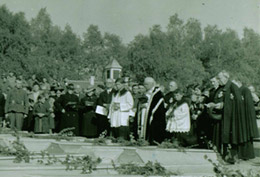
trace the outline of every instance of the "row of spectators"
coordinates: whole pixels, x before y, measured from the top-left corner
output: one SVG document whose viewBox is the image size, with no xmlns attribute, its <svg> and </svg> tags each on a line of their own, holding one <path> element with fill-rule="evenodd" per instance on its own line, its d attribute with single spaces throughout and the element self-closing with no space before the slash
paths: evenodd
<svg viewBox="0 0 260 177">
<path fill-rule="evenodd" d="M 98 87 L 90 86 L 82 90 L 78 85 L 69 84 L 67 78 L 60 82 L 53 80 L 49 81 L 45 78 L 38 80 L 34 74 L 29 80 L 25 80 L 22 76 L 16 77 L 11 71 L 8 75 L 4 75 L 0 82 L 1 93 L 0 94 L 0 119 L 2 126 L 8 126 L 13 129 L 24 130 L 36 133 L 48 133 L 59 132 L 67 128 L 72 128 L 73 135 L 95 138 L 101 134 L 118 138 L 129 139 L 130 133 L 136 138 L 142 138 L 147 140 L 151 144 L 159 143 L 166 139 L 177 139 L 182 146 L 194 146 L 208 148 L 208 142 L 212 142 L 223 155 L 226 156 L 226 144 L 235 144 L 248 142 L 252 143 L 252 138 L 257 137 L 255 132 L 245 133 L 249 138 L 242 142 L 234 137 L 231 142 L 224 141 L 223 126 L 230 126 L 227 130 L 229 134 L 234 135 L 234 131 L 231 127 L 235 127 L 240 126 L 239 131 L 246 132 L 256 127 L 256 111 L 259 112 L 260 102 L 253 86 L 249 86 L 248 88 L 255 115 L 250 124 L 248 130 L 244 130 L 243 125 L 236 120 L 237 114 L 242 115 L 247 108 L 243 106 L 245 98 L 241 96 L 244 92 L 239 81 L 233 80 L 229 98 L 229 102 L 227 102 L 227 83 L 222 83 L 220 78 L 226 78 L 229 82 L 229 75 L 225 71 L 223 76 L 214 77 L 209 81 L 210 85 L 205 86 L 195 85 L 190 86 L 184 90 L 178 88 L 178 84 L 174 81 L 169 82 L 168 88 L 168 94 L 164 93 L 164 87 L 158 85 L 153 78 L 148 77 L 144 79 L 144 83 L 129 85 L 123 78 L 119 78 L 115 82 L 109 78 L 103 85 Z M 239 104 L 244 111 L 239 113 L 235 112 L 235 105 L 239 105 L 233 100 L 240 100 Z M 236 116 L 231 116 L 228 125 L 224 114 L 236 114 Z M 238 119 L 245 123 L 248 118 Z M 228 107 L 229 112 L 225 113 L 228 104 L 233 108 Z M 242 88 L 237 92 L 236 87 Z M 250 154 L 250 158 L 255 155 Z"/>
</svg>

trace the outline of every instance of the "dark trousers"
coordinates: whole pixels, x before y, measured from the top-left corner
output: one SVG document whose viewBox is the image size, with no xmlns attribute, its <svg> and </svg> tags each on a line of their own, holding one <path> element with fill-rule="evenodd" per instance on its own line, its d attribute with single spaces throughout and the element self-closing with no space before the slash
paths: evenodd
<svg viewBox="0 0 260 177">
<path fill-rule="evenodd" d="M 65 129 L 72 128 L 74 129 L 70 131 L 76 136 L 79 136 L 79 117 L 78 112 L 74 111 L 69 111 L 67 112 L 63 114 L 62 114 L 60 122 L 61 131 Z"/>
<path fill-rule="evenodd" d="M 8 113 L 8 114 L 10 121 L 10 128 L 13 129 L 18 129 L 16 130 L 20 131 L 22 130 L 24 115 L 23 113 L 17 113 L 11 112 L 13 113 Z"/>
<path fill-rule="evenodd" d="M 0 127 L 2 127 L 3 120 L 4 118 L 0 116 Z"/>
<path fill-rule="evenodd" d="M 25 119 L 24 117 L 23 126 L 22 130 L 28 131 L 29 132 L 33 132 L 34 130 L 34 123 L 33 112 L 31 111 L 29 111 L 28 115 Z"/>
<path fill-rule="evenodd" d="M 130 134 L 129 127 L 127 126 L 121 126 L 119 127 L 113 127 L 111 128 L 112 134 L 113 137 L 116 138 L 123 138 L 125 140 L 129 140 L 129 132 Z"/>
<path fill-rule="evenodd" d="M 191 132 L 175 132 L 171 133 L 167 132 L 166 134 L 166 138 L 172 140 L 177 140 L 180 146 L 185 147 L 192 146 L 196 145 L 196 142 L 197 138 L 192 135 Z"/>
<path fill-rule="evenodd" d="M 106 131 L 106 136 L 110 136 L 110 124 L 107 117 L 99 114 L 96 114 L 97 122 L 97 130 L 98 136 L 104 132 Z"/>
<path fill-rule="evenodd" d="M 54 132 L 59 133 L 61 130 L 61 124 L 60 126 L 61 122 L 61 118 L 62 114 L 61 112 L 55 112 L 55 116 L 54 120 L 55 124 Z"/>
</svg>

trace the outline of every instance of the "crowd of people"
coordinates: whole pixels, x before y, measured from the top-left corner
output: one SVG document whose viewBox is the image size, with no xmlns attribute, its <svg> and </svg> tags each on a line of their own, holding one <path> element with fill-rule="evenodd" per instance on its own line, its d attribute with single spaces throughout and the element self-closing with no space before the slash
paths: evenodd
<svg viewBox="0 0 260 177">
<path fill-rule="evenodd" d="M 81 88 L 77 85 L 70 83 L 65 79 L 59 82 L 53 79 L 47 81 L 46 77 L 40 80 L 34 75 L 26 81 L 22 76 L 17 77 L 11 72 L 7 75 L 3 75 L 0 84 L 0 121 L 2 127 L 9 127 L 12 129 L 23 130 L 36 133 L 57 133 L 70 127 L 74 135 L 90 138 L 97 138 L 102 134 L 106 136 L 111 136 L 128 140 L 131 135 L 137 139 L 145 139 L 152 145 L 163 142 L 166 139 L 173 140 L 177 140 L 181 146 L 190 147 L 194 146 L 208 149 L 210 141 L 227 162 L 233 163 L 235 157 L 246 160 L 254 158 L 253 139 L 258 137 L 258 130 L 256 121 L 260 105 L 259 99 L 253 86 L 245 86 L 236 80 L 231 80 L 228 72 L 222 71 L 208 81 L 209 84 L 199 85 L 192 85 L 185 89 L 179 89 L 177 81 L 170 81 L 168 85 L 168 93 L 164 93 L 164 87 L 158 85 L 152 77 L 145 78 L 143 83 L 137 83 L 129 84 L 124 78 L 112 79 L 107 79 L 103 85 L 94 86 L 90 85 L 86 88 Z"/>
</svg>

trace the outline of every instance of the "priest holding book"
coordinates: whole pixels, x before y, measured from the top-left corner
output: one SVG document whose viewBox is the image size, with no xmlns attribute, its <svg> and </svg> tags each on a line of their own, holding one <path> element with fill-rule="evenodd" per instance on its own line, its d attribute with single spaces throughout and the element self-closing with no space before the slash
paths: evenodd
<svg viewBox="0 0 260 177">
<path fill-rule="evenodd" d="M 74 85 L 72 84 L 68 84 L 67 88 L 67 92 L 63 95 L 62 94 L 58 100 L 56 105 L 58 110 L 61 112 L 60 129 L 61 130 L 68 128 L 73 128 L 72 133 L 77 136 L 79 135 L 79 116 L 78 112 L 79 104 L 79 100 L 78 96 L 74 94 Z"/>
</svg>

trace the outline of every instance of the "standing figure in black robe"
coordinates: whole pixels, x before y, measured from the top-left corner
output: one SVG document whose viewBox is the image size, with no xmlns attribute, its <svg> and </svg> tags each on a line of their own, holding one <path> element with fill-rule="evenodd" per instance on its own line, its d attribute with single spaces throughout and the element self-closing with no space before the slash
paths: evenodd
<svg viewBox="0 0 260 177">
<path fill-rule="evenodd" d="M 132 87 L 132 89 L 131 93 L 133 97 L 134 101 L 134 105 L 132 111 L 132 112 L 129 118 L 129 124 L 130 134 L 132 134 L 136 139 L 138 135 L 137 134 L 137 125 L 136 127 L 137 119 L 137 114 L 136 114 L 138 109 L 139 99 L 141 96 L 141 94 L 139 92 L 139 88 L 138 84 L 134 84 Z"/>
<path fill-rule="evenodd" d="M 205 87 L 198 99 L 199 100 L 199 104 L 198 107 L 200 108 L 201 112 L 202 113 L 198 114 L 197 123 L 197 131 L 198 143 L 200 148 L 209 148 L 208 143 L 210 141 L 212 141 L 212 135 L 213 123 L 207 112 L 207 108 L 205 105 L 211 101 L 209 89 L 209 87 L 206 88 Z"/>
<path fill-rule="evenodd" d="M 202 115 L 204 107 L 203 100 L 204 99 L 201 94 L 201 91 L 198 91 L 193 90 L 192 93 L 190 100 L 190 105 L 191 123 L 191 129 L 189 133 L 190 137 L 189 138 L 189 145 L 193 145 L 200 146 L 202 145 L 202 141 L 200 141 L 200 138 L 203 138 L 202 133 L 201 133 L 203 129 L 203 121 L 205 121 L 205 117 L 202 117 Z M 198 88 L 196 89 L 198 90 Z"/>
<path fill-rule="evenodd" d="M 107 79 L 106 83 L 106 87 L 104 91 L 101 93 L 100 94 L 97 100 L 96 116 L 97 118 L 97 134 L 99 135 L 103 133 L 104 132 L 106 132 L 106 136 L 110 136 L 110 124 L 108 118 L 109 106 L 112 100 L 113 90 L 114 85 L 114 81 L 111 79 Z"/>
<path fill-rule="evenodd" d="M 86 90 L 86 94 L 85 97 L 82 98 L 80 102 L 81 103 L 81 107 L 80 112 L 81 112 L 80 123 L 80 135 L 86 137 L 90 138 L 94 138 L 98 136 L 97 131 L 97 125 L 96 116 L 95 112 L 96 106 L 97 97 L 94 92 L 95 92 L 95 88 L 93 87 L 91 87 Z"/>
<path fill-rule="evenodd" d="M 259 136 L 256 119 L 256 113 L 252 96 L 251 92 L 247 87 L 243 86 L 239 89 L 241 90 L 242 100 L 243 105 L 242 110 L 244 115 L 244 119 L 245 119 L 243 123 L 245 124 L 246 138 L 246 142 L 240 143 L 238 147 L 238 155 L 239 159 L 247 160 L 255 158 L 253 143 L 253 139 L 259 137 Z"/>
<path fill-rule="evenodd" d="M 217 109 L 214 107 L 209 106 L 207 111 L 208 111 L 209 116 L 211 119 L 213 127 L 212 130 L 212 142 L 216 147 L 218 152 L 221 153 L 222 153 L 223 148 L 222 147 L 223 143 L 222 140 L 222 133 L 223 129 L 222 124 L 222 116 L 223 110 L 221 109 Z M 222 104 L 223 102 L 223 91 L 224 87 L 219 87 L 216 89 L 211 91 L 213 92 L 212 102 L 207 104 L 208 105 L 210 105 L 212 103 L 216 104 L 214 105 Z"/>
<path fill-rule="evenodd" d="M 156 84 L 153 78 L 149 77 L 147 77 L 146 79 L 145 77 L 144 85 L 146 89 L 147 90 L 146 95 L 148 99 L 146 105 L 146 109 L 143 116 L 139 119 L 138 123 L 138 127 L 140 127 L 141 131 L 140 130 L 141 134 L 140 133 L 139 138 L 143 138 L 148 141 L 149 141 L 150 144 L 155 144 L 155 142 L 160 143 L 165 139 L 165 135 L 166 123 L 165 114 L 166 110 L 164 106 L 164 97 L 162 93 L 158 87 L 155 87 Z"/>
<path fill-rule="evenodd" d="M 74 86 L 73 84 L 69 84 L 67 87 L 67 92 L 63 95 L 61 95 L 59 99 L 56 101 L 56 105 L 57 109 L 61 111 L 60 129 L 61 130 L 68 128 L 75 128 L 71 131 L 75 134 L 74 135 L 78 136 L 79 134 L 79 116 L 78 112 L 79 104 L 79 98 L 74 93 Z"/>
<path fill-rule="evenodd" d="M 61 92 L 63 92 L 63 88 L 59 87 L 52 87 L 51 90 L 51 97 L 55 100 L 54 103 L 54 112 L 55 116 L 54 120 L 55 124 L 54 132 L 58 133 L 62 130 L 59 128 L 61 128 L 60 124 L 62 115 L 63 113 L 61 112 L 62 110 L 60 106 L 60 100 Z"/>
<path fill-rule="evenodd" d="M 207 114 L 208 114 L 212 124 L 212 137 L 211 141 L 214 146 L 216 147 L 218 152 L 221 153 L 222 151 L 222 133 L 221 135 L 222 129 L 222 109 L 220 106 L 217 110 L 215 106 L 221 104 L 223 104 L 223 91 L 224 87 L 220 86 L 220 85 L 219 81 L 217 77 L 214 77 L 210 79 L 211 84 L 213 87 L 210 91 L 209 102 L 204 105 L 207 107 Z"/>
<path fill-rule="evenodd" d="M 223 100 L 222 111 L 223 109 L 222 118 L 222 128 L 223 126 L 222 135 L 223 153 L 222 153 L 224 160 L 225 160 L 230 163 L 234 163 L 234 157 L 238 155 L 238 144 L 246 142 L 246 133 L 244 121 L 244 116 L 242 112 L 242 100 L 240 92 L 238 86 L 233 83 L 229 80 L 229 74 L 225 71 L 223 71 L 218 74 L 219 82 L 220 80 L 220 85 L 224 86 L 223 93 Z"/>
</svg>

